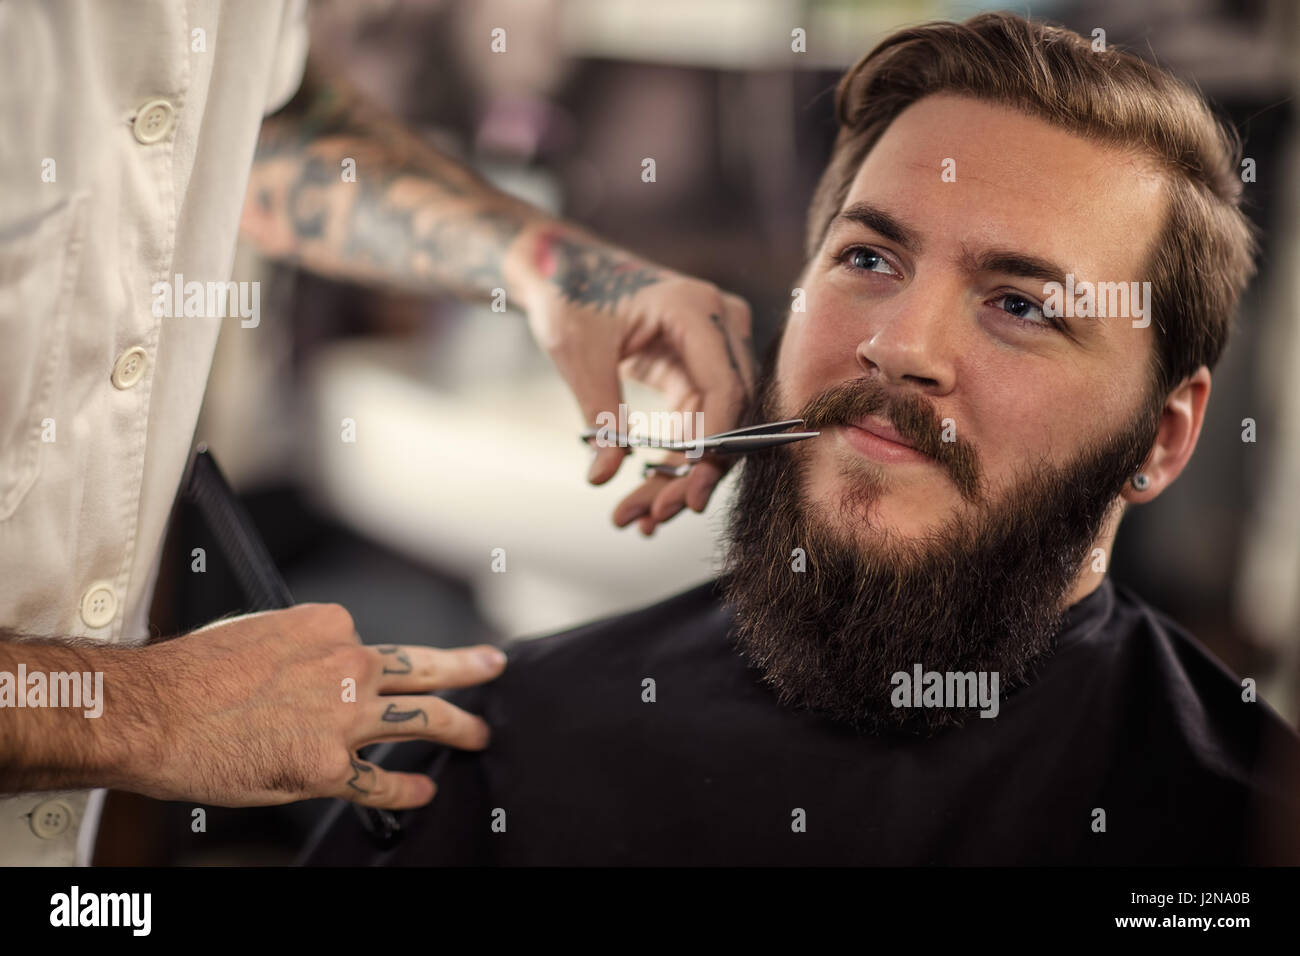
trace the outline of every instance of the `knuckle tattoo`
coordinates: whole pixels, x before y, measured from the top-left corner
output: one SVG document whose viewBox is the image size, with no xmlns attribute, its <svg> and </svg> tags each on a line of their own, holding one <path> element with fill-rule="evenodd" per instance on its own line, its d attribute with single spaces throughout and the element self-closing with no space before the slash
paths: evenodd
<svg viewBox="0 0 1300 956">
<path fill-rule="evenodd" d="M 414 667 L 408 649 L 394 645 L 381 645 L 376 648 L 381 660 L 381 675 L 409 675 L 413 673 Z"/>
</svg>

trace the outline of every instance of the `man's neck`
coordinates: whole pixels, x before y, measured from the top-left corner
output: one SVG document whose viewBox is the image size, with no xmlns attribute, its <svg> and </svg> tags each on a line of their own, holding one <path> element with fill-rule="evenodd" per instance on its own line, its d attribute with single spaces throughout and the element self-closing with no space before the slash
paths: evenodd
<svg viewBox="0 0 1300 956">
<path fill-rule="evenodd" d="M 1101 584 L 1105 577 L 1105 573 L 1095 571 L 1089 565 L 1076 581 L 1065 602 L 1067 608 L 1081 601 L 1096 590 Z"/>
</svg>

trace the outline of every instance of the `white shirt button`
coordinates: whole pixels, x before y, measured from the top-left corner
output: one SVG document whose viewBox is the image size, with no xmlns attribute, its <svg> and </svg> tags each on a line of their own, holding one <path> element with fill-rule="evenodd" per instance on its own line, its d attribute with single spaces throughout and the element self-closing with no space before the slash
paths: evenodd
<svg viewBox="0 0 1300 956">
<path fill-rule="evenodd" d="M 101 581 L 93 583 L 83 597 L 81 608 L 81 616 L 86 625 L 92 628 L 103 628 L 114 620 L 117 608 L 117 596 L 108 582 Z"/>
<path fill-rule="evenodd" d="M 72 821 L 72 812 L 68 805 L 60 801 L 52 800 L 41 803 L 32 811 L 30 818 L 30 825 L 36 836 L 42 839 L 52 839 L 67 831 Z"/>
<path fill-rule="evenodd" d="M 130 388 L 139 382 L 143 375 L 148 362 L 148 355 L 145 349 L 137 346 L 130 349 L 121 354 L 115 364 L 111 377 L 112 383 L 116 388 L 124 390 Z"/>
<path fill-rule="evenodd" d="M 133 123 L 133 133 L 138 142 L 146 145 L 155 143 L 165 138 L 172 128 L 174 117 L 174 109 L 168 101 L 163 99 L 156 99 L 143 104 L 138 111 Z"/>
</svg>

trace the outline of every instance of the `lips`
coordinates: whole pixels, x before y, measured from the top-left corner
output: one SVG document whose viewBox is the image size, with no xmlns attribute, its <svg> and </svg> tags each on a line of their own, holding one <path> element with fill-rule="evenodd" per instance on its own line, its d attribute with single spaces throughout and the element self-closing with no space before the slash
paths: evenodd
<svg viewBox="0 0 1300 956">
<path fill-rule="evenodd" d="M 852 425 L 881 439 L 919 451 L 912 442 L 902 437 L 886 420 L 873 416 L 867 416 Z"/>
</svg>

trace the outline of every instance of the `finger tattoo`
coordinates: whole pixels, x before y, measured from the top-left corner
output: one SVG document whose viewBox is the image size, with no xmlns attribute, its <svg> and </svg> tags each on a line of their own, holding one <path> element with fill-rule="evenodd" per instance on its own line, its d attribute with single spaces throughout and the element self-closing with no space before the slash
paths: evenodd
<svg viewBox="0 0 1300 956">
<path fill-rule="evenodd" d="M 358 760 L 354 757 L 349 757 L 353 772 L 353 776 L 347 781 L 347 785 L 356 792 L 363 794 L 372 793 L 375 768 Z M 363 785 L 358 782 L 364 775 L 368 775 L 368 785 Z"/>
<path fill-rule="evenodd" d="M 747 398 L 749 390 L 732 347 L 731 341 L 726 328 L 723 324 L 719 315 L 711 313 L 709 317 L 712 322 L 719 332 L 723 340 L 728 360 L 732 370 L 740 382 Z"/>
<path fill-rule="evenodd" d="M 427 715 L 422 709 L 418 708 L 404 711 L 398 710 L 395 704 L 390 703 L 385 711 L 382 715 L 382 720 L 386 722 L 404 722 L 419 717 L 427 727 L 428 723 Z"/>
<path fill-rule="evenodd" d="M 380 654 L 391 656 L 393 661 L 385 660 L 382 673 L 386 675 L 393 674 L 401 675 L 411 673 L 413 668 L 409 657 L 404 650 L 396 646 L 383 646 L 375 648 Z"/>
</svg>

